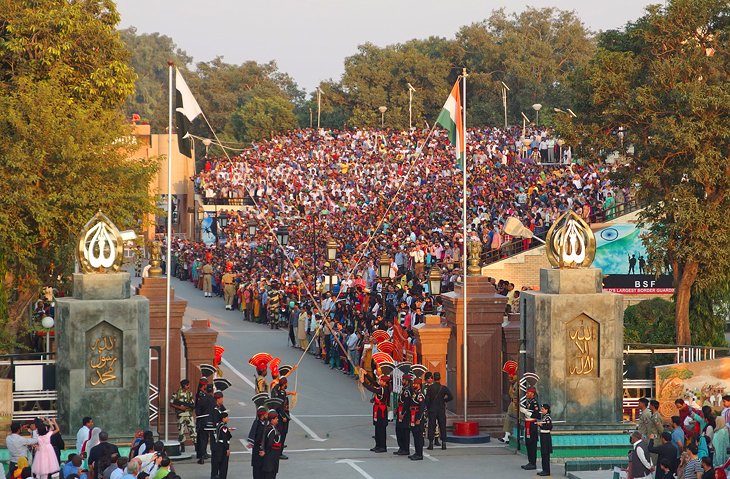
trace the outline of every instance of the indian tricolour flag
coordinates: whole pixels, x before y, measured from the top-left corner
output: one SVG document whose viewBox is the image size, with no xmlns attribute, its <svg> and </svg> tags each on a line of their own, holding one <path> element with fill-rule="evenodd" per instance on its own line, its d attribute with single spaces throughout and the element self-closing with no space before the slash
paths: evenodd
<svg viewBox="0 0 730 479">
<path fill-rule="evenodd" d="M 450 142 L 455 148 L 457 168 L 462 169 L 465 161 L 465 134 L 462 115 L 462 107 L 460 95 L 459 82 L 457 80 L 437 119 L 437 123 L 447 129 Z"/>
</svg>

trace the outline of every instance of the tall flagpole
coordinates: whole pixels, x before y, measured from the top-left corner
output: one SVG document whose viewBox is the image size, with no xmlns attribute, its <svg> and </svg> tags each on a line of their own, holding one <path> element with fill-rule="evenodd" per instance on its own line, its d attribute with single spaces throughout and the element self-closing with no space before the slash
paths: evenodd
<svg viewBox="0 0 730 479">
<path fill-rule="evenodd" d="M 174 88 L 173 81 L 173 70 L 174 66 L 172 62 L 168 62 L 169 72 L 169 111 L 168 134 L 167 177 L 167 237 L 166 260 L 166 308 L 165 365 L 165 379 L 164 396 L 160 395 L 163 399 L 165 405 L 164 424 L 164 442 L 167 443 L 169 439 L 169 402 L 167 399 L 169 388 L 170 342 L 170 315 L 171 271 L 172 209 L 172 165 L 173 103 Z"/>
<path fill-rule="evenodd" d="M 463 119 L 462 119 L 464 150 L 464 156 L 462 160 L 463 182 L 462 214 L 463 230 L 463 245 L 464 249 L 463 254 L 463 321 L 463 366 L 464 376 L 463 380 L 464 386 L 464 421 L 467 422 L 468 384 L 468 360 L 467 311 L 467 175 L 466 152 L 466 84 L 467 70 L 463 67 L 462 76 L 462 109 Z"/>
</svg>

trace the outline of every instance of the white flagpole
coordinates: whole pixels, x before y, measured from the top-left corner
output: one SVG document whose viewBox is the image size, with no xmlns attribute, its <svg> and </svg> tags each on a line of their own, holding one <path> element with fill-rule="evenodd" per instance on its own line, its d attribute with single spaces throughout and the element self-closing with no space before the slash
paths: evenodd
<svg viewBox="0 0 730 479">
<path fill-rule="evenodd" d="M 464 421 L 467 422 L 468 386 L 468 347 L 467 324 L 467 251 L 467 170 L 466 159 L 466 84 L 467 70 L 463 67 L 462 76 L 462 108 L 463 118 L 462 122 L 463 132 L 463 139 L 465 150 L 462 162 L 463 176 L 463 195 L 462 202 L 463 215 L 462 219 L 463 223 L 463 245 L 464 249 L 463 254 L 463 317 L 463 366 L 464 376 L 463 380 L 464 386 Z"/>
<path fill-rule="evenodd" d="M 168 134 L 167 177 L 167 237 L 166 260 L 166 319 L 165 354 L 165 380 L 164 395 L 160 395 L 161 399 L 165 403 L 164 426 L 164 442 L 167 443 L 169 439 L 169 401 L 167 400 L 169 388 L 170 344 L 170 314 L 171 270 L 172 210 L 172 139 L 173 130 L 172 127 L 174 93 L 173 76 L 173 72 L 174 66 L 172 62 L 168 62 L 169 70 L 169 111 Z"/>
</svg>

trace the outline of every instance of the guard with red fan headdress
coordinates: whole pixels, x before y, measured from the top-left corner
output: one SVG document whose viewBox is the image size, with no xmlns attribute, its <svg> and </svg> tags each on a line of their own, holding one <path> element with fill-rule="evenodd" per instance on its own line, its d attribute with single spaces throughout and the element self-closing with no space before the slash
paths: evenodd
<svg viewBox="0 0 730 479">
<path fill-rule="evenodd" d="M 507 411 L 504 417 L 503 424 L 504 437 L 498 439 L 502 442 L 508 443 L 511 435 L 517 423 L 518 415 L 518 405 L 519 387 L 517 379 L 518 363 L 513 360 L 507 360 L 503 366 L 502 371 L 508 375 L 509 386 L 508 389 L 508 394 L 510 402 L 508 406 Z"/>
<path fill-rule="evenodd" d="M 393 362 L 392 357 L 383 352 L 373 353 L 373 359 L 381 373 L 376 382 L 371 374 L 362 373 L 360 379 L 364 387 L 373 393 L 373 397 L 371 401 L 373 404 L 373 424 L 375 428 L 375 446 L 369 450 L 378 453 L 382 453 L 387 452 L 387 435 L 388 413 L 391 379 L 389 374 L 393 369 Z"/>
<path fill-rule="evenodd" d="M 254 366 L 256 369 L 256 379 L 255 383 L 256 387 L 256 393 L 269 392 L 269 387 L 266 381 L 266 374 L 267 366 L 273 359 L 269 353 L 257 353 L 248 361 L 250 365 Z"/>
<path fill-rule="evenodd" d="M 214 360 L 213 365 L 215 368 L 216 378 L 222 378 L 223 376 L 222 370 L 220 369 L 220 365 L 222 361 L 222 354 L 226 351 L 223 347 L 219 345 L 215 345 L 214 350 Z"/>
<path fill-rule="evenodd" d="M 269 364 L 269 368 L 271 373 L 271 377 L 270 390 L 273 391 L 275 387 L 281 378 L 286 378 L 290 374 L 298 368 L 295 364 L 294 366 L 288 365 L 281 365 L 281 360 L 277 357 L 272 360 Z"/>
</svg>

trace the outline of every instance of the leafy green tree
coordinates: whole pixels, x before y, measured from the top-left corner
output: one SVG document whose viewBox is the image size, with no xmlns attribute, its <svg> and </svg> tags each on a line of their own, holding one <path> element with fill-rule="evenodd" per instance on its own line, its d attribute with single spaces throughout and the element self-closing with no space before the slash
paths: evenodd
<svg viewBox="0 0 730 479">
<path fill-rule="evenodd" d="M 660 298 L 656 298 L 649 300 L 644 300 L 625 309 L 624 316 L 624 341 L 630 343 L 669 344 L 674 343 L 674 303 Z"/>
<path fill-rule="evenodd" d="M 0 300 L 4 305 L 0 312 L 0 334 L 0 349 L 8 349 L 19 319 L 42 285 L 56 286 L 69 277 L 74 265 L 73 243 L 82 226 L 101 208 L 121 228 L 140 228 L 145 213 L 155 211 L 147 188 L 156 167 L 143 161 L 126 159 L 135 146 L 130 139 L 130 129 L 121 112 L 123 102 L 134 90 L 134 74 L 127 64 L 127 52 L 115 28 L 120 18 L 112 1 L 24 0 L 0 0 L 0 109 L 3 113 L 0 117 L 0 163 L 9 187 L 0 199 Z"/>
<path fill-rule="evenodd" d="M 724 215 L 730 206 L 730 160 L 727 140 L 730 136 L 730 61 L 730 6 L 724 0 L 672 0 L 666 7 L 650 6 L 644 19 L 630 26 L 626 39 L 612 38 L 612 49 L 600 49 L 591 67 L 590 84 L 591 110 L 583 113 L 589 123 L 603 126 L 597 132 L 605 140 L 621 126 L 626 129 L 626 142 L 634 145 L 636 152 L 625 177 L 638 186 L 638 197 L 648 205 L 640 217 L 652 233 L 644 240 L 655 271 L 670 264 L 676 289 L 676 343 L 691 344 L 690 307 L 692 293 L 712 286 L 724 280 L 730 265 L 730 224 Z"/>
<path fill-rule="evenodd" d="M 261 138 L 257 136 L 249 136 L 253 130 L 242 130 L 240 121 L 233 122 L 234 115 L 239 114 L 241 109 L 254 99 L 265 100 L 256 104 L 279 108 L 282 104 L 278 99 L 289 102 L 291 112 L 296 104 L 304 101 L 304 94 L 293 81 L 290 76 L 279 71 L 275 62 L 260 64 L 250 60 L 240 65 L 226 64 L 220 57 L 208 62 L 197 63 L 196 75 L 191 75 L 188 84 L 215 131 L 222 141 L 249 141 Z M 194 131 L 203 136 L 210 136 L 208 128 L 202 120 L 196 120 Z M 296 123 L 289 123 L 288 119 L 278 123 L 289 128 L 295 127 Z M 270 136 L 271 129 L 264 136 Z"/>
<path fill-rule="evenodd" d="M 412 104 L 413 125 L 423 125 L 423 121 L 433 122 L 449 91 L 448 76 L 450 68 L 447 60 L 431 57 L 419 50 L 417 44 L 398 45 L 382 48 L 369 43 L 358 46 L 358 53 L 345 59 L 345 71 L 342 81 L 342 90 L 347 94 L 352 113 L 350 120 L 351 126 L 380 126 L 381 118 L 379 107 L 384 106 L 388 109 L 385 115 L 385 127 L 407 128 L 409 120 L 409 105 L 408 82 L 416 89 Z"/>
<path fill-rule="evenodd" d="M 297 121 L 293 109 L 292 103 L 282 96 L 269 96 L 267 97 L 255 97 L 247 102 L 231 116 L 231 128 L 235 137 L 240 141 L 251 141 L 271 137 L 275 132 L 297 128 Z"/>
<path fill-rule="evenodd" d="M 541 112 L 541 123 L 550 118 L 552 107 L 571 108 L 574 100 L 569 77 L 578 68 L 588 63 L 595 49 L 591 34 L 574 12 L 550 8 L 540 9 L 529 7 L 522 12 L 509 15 L 502 9 L 494 11 L 488 19 L 460 28 L 456 40 L 462 56 L 450 59 L 453 64 L 466 66 L 471 75 L 468 91 L 469 102 L 474 106 L 467 121 L 473 124 L 500 124 L 504 122 L 500 80 L 510 87 L 508 102 L 508 122 L 512 124 L 520 122 L 522 111 L 531 116 L 535 113 L 530 106 L 538 102 L 546 106 Z"/>
<path fill-rule="evenodd" d="M 187 67 L 192 61 L 192 57 L 188 56 L 186 52 L 178 48 L 174 41 L 169 37 L 158 33 L 146 34 L 138 34 L 134 26 L 120 31 L 121 37 L 130 53 L 129 63 L 137 75 L 134 94 L 129 96 L 125 104 L 125 113 L 129 119 L 134 113 L 139 114 L 142 120 L 146 120 L 150 122 L 153 133 L 164 133 L 168 125 L 168 61 L 173 61 L 187 78 Z"/>
</svg>

